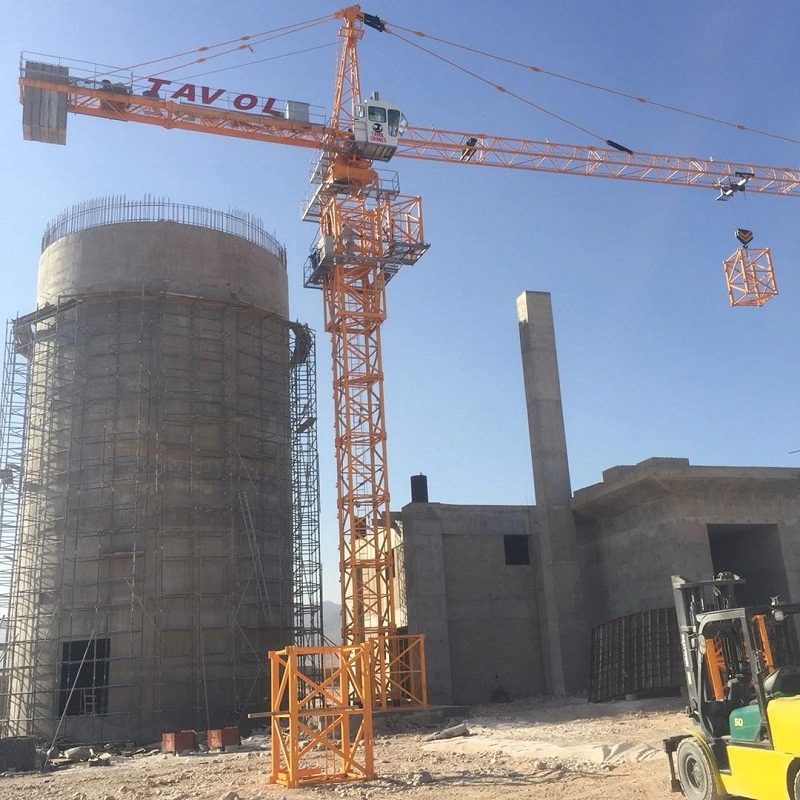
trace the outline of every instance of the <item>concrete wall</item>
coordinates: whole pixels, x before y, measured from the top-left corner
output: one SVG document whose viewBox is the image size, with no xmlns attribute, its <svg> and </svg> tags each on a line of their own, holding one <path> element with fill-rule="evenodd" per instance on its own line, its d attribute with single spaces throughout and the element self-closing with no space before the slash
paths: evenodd
<svg viewBox="0 0 800 800">
<path fill-rule="evenodd" d="M 620 616 L 673 605 L 670 576 L 677 573 L 694 580 L 713 577 L 715 569 L 709 535 L 747 541 L 741 561 L 751 568 L 751 579 L 770 584 L 770 592 L 793 602 L 800 602 L 800 471 L 792 469 L 690 466 L 687 459 L 655 459 L 633 466 L 618 466 L 604 472 L 604 482 L 575 492 L 573 502 L 581 561 L 581 578 L 590 627 Z M 546 693 L 544 661 L 548 656 L 540 632 L 544 586 L 536 541 L 539 535 L 536 508 L 509 506 L 462 506 L 434 503 L 412 503 L 403 508 L 403 547 L 409 630 L 425 633 L 429 691 L 431 703 L 475 703 L 488 701 L 496 676 L 513 697 Z M 528 568 L 504 564 L 503 534 L 530 535 L 532 563 Z M 576 646 L 589 650 L 589 632 Z M 718 562 L 728 551 L 718 546 Z"/>
<path fill-rule="evenodd" d="M 485 703 L 498 685 L 515 697 L 543 694 L 545 685 L 538 609 L 541 601 L 537 554 L 535 512 L 527 507 L 458 506 L 434 503 L 412 503 L 403 508 L 402 516 L 409 630 L 426 635 L 426 662 L 430 703 Z M 530 565 L 506 565 L 504 535 L 529 537 Z"/>
<path fill-rule="evenodd" d="M 787 590 L 791 601 L 800 600 L 800 472 L 794 469 L 690 466 L 687 459 L 651 459 L 635 466 L 616 467 L 604 473 L 604 482 L 575 492 L 573 506 L 577 520 L 587 586 L 593 594 L 587 607 L 594 609 L 592 624 L 639 611 L 673 605 L 669 576 L 678 573 L 689 579 L 706 579 L 714 575 L 708 525 L 751 525 L 755 536 L 759 526 L 775 526 L 786 576 L 785 586 L 776 586 L 772 594 Z M 754 571 L 764 571 L 754 562 Z"/>
<path fill-rule="evenodd" d="M 91 228 L 59 238 L 46 249 L 40 259 L 38 278 L 37 304 L 55 303 L 62 296 L 140 290 L 144 288 L 228 302 L 233 300 L 257 306 L 286 318 L 288 314 L 288 288 L 285 263 L 256 244 L 241 237 L 198 226 L 167 222 L 124 222 Z"/>
</svg>

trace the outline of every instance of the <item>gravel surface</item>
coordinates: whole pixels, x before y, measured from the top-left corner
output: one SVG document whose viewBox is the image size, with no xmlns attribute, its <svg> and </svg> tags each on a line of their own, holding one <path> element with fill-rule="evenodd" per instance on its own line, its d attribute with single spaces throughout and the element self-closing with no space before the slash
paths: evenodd
<svg viewBox="0 0 800 800">
<path fill-rule="evenodd" d="M 48 772 L 0 776 L 1 800 L 256 800 L 334 800 L 339 797 L 375 800 L 391 797 L 434 800 L 491 800 L 502 797 L 601 800 L 665 800 L 678 797 L 669 793 L 667 764 L 661 740 L 684 727 L 683 702 L 679 698 L 633 701 L 591 705 L 578 698 L 515 701 L 509 704 L 473 707 L 465 720 L 445 720 L 435 727 L 418 727 L 412 719 L 398 717 L 391 733 L 376 734 L 374 745 L 376 780 L 293 790 L 268 784 L 270 766 L 267 737 L 254 737 L 244 743 L 252 750 L 177 756 L 155 753 L 113 757 L 109 768 L 79 764 Z M 460 723 L 466 724 L 466 734 L 431 741 L 431 734 Z"/>
</svg>

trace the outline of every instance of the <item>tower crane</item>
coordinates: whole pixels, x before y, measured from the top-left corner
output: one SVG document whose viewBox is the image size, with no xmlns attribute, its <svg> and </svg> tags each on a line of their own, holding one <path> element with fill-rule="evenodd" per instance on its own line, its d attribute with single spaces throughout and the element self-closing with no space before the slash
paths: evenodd
<svg viewBox="0 0 800 800">
<path fill-rule="evenodd" d="M 227 95 L 221 90 L 154 77 L 113 81 L 95 74 L 80 76 L 62 62 L 23 61 L 20 82 L 25 138 L 65 144 L 67 112 L 313 149 L 319 152 L 302 218 L 318 224 L 318 234 L 305 267 L 305 285 L 323 290 L 326 329 L 332 338 L 343 639 L 345 646 L 372 639 L 376 656 L 375 701 L 381 707 L 424 704 L 424 671 L 421 686 L 409 689 L 408 664 L 423 659 L 421 636 L 399 636 L 395 612 L 380 330 L 386 315 L 386 285 L 401 267 L 413 265 L 429 247 L 424 237 L 420 197 L 401 195 L 396 177 L 385 177 L 374 164 L 401 158 L 636 181 L 712 189 L 724 200 L 740 191 L 800 197 L 800 170 L 633 151 L 608 139 L 605 147 L 562 144 L 464 131 L 408 127 L 400 108 L 374 94 L 363 100 L 356 47 L 366 28 L 384 31 L 387 23 L 353 5 L 333 14 L 339 21 L 339 55 L 331 117 L 327 124 L 312 122 L 306 115 L 276 110 L 276 100 L 249 94 Z M 105 74 L 118 79 L 120 71 Z"/>
</svg>

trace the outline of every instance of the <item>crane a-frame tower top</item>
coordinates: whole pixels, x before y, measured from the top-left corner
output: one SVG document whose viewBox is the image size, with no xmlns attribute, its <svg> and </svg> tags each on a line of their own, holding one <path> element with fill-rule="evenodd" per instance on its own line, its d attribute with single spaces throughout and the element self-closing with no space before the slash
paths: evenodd
<svg viewBox="0 0 800 800">
<path fill-rule="evenodd" d="M 233 95 L 210 87 L 170 81 L 161 77 L 136 77 L 117 70 L 87 72 L 64 61 L 23 60 L 20 82 L 25 138 L 64 144 L 68 113 L 128 121 L 313 149 L 319 152 L 302 217 L 320 228 L 305 268 L 305 284 L 323 290 L 326 328 L 332 336 L 341 582 L 344 645 L 372 639 L 377 653 L 376 702 L 383 707 L 425 703 L 420 637 L 398 635 L 395 617 L 380 330 L 386 315 L 386 284 L 402 266 L 414 265 L 428 247 L 424 237 L 420 198 L 401 195 L 396 177 L 383 178 L 373 163 L 403 158 L 648 182 L 711 189 L 724 199 L 741 191 L 800 197 L 800 170 L 681 156 L 633 152 L 609 140 L 606 147 L 571 145 L 453 130 L 406 127 L 400 108 L 375 96 L 362 98 L 356 45 L 367 27 L 383 32 L 386 23 L 353 5 L 332 15 L 340 21 L 339 54 L 332 111 L 328 122 L 314 122 L 294 103 L 281 113 L 274 99 L 250 94 Z M 760 305 L 771 288 L 757 274 L 755 284 L 744 284 Z"/>
</svg>

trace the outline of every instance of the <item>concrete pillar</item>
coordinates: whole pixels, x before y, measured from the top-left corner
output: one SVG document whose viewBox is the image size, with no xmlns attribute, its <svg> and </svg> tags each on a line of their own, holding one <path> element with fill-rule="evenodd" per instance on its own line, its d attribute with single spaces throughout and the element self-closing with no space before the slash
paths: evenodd
<svg viewBox="0 0 800 800">
<path fill-rule="evenodd" d="M 517 305 L 539 534 L 538 540 L 544 607 L 541 611 L 543 650 L 545 654 L 545 677 L 548 693 L 560 694 L 578 692 L 586 687 L 589 642 L 585 622 L 576 530 L 571 505 L 571 491 L 550 294 L 543 292 L 525 292 L 517 298 Z"/>
</svg>

